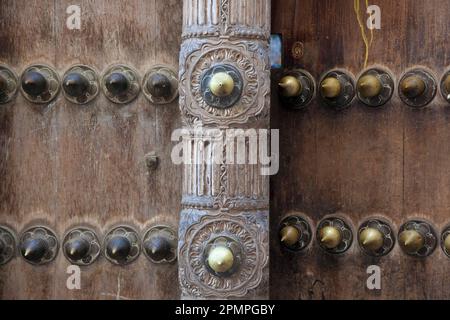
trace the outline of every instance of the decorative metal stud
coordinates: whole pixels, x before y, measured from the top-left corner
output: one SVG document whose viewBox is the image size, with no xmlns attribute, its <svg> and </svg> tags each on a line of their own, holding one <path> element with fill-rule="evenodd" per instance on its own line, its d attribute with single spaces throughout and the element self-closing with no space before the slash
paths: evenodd
<svg viewBox="0 0 450 320">
<path fill-rule="evenodd" d="M 441 238 L 441 247 L 446 256 L 450 258 L 450 225 L 449 225 L 445 227 L 446 228 L 442 231 Z"/>
<path fill-rule="evenodd" d="M 93 230 L 83 227 L 75 228 L 69 231 L 64 238 L 63 245 L 63 250 L 64 254 L 69 261 L 73 264 L 78 265 L 89 265 L 93 263 L 97 258 L 99 256 L 101 247 L 98 239 Z"/>
<path fill-rule="evenodd" d="M 42 104 L 52 101 L 57 95 L 59 91 L 59 84 L 60 82 L 58 74 L 51 67 L 44 65 L 32 65 L 23 72 L 21 79 L 21 91 L 25 98 L 31 102 Z"/>
<path fill-rule="evenodd" d="M 102 89 L 107 98 L 114 103 L 121 104 L 125 104 L 130 102 L 138 96 L 140 88 L 138 75 L 136 71 L 129 67 L 124 65 L 114 65 L 109 68 L 104 74 L 102 80 Z"/>
<path fill-rule="evenodd" d="M 97 95 L 99 91 L 99 87 L 98 80 L 95 70 L 87 66 L 83 65 L 76 65 L 71 68 L 64 74 L 62 86 L 65 97 L 70 101 L 77 104 L 85 104 L 93 100 Z"/>
<path fill-rule="evenodd" d="M 432 74 L 426 70 L 422 69 L 414 69 L 405 73 L 402 77 L 400 81 L 399 90 L 399 95 L 402 101 L 406 104 L 412 107 L 416 108 L 420 108 L 424 107 L 430 103 L 436 95 L 437 89 L 437 85 L 435 80 Z"/>
<path fill-rule="evenodd" d="M 244 258 L 243 249 L 237 241 L 230 237 L 222 236 L 213 239 L 205 245 L 203 260 L 204 258 L 204 263 L 209 272 L 219 277 L 228 277 L 235 273 L 239 268 Z"/>
<path fill-rule="evenodd" d="M 144 254 L 146 255 L 148 259 L 154 263 L 169 263 L 175 261 L 177 257 L 177 235 L 175 231 L 171 228 L 167 226 L 160 225 L 151 227 L 145 234 L 143 241 Z"/>
<path fill-rule="evenodd" d="M 310 103 L 314 96 L 315 92 L 315 85 L 313 77 L 306 71 L 298 69 L 296 70 L 292 70 L 284 74 L 282 79 L 279 82 L 279 94 L 280 98 L 284 104 L 293 109 L 301 109 L 305 107 Z M 298 89 L 295 94 L 288 92 L 293 86 L 288 82 L 282 80 L 284 79 L 290 80 L 290 82 L 297 83 Z"/>
<path fill-rule="evenodd" d="M 140 240 L 137 232 L 132 228 L 128 226 L 118 226 L 110 231 L 106 236 L 104 242 L 103 248 L 103 252 L 105 256 L 108 260 L 114 264 L 119 265 L 125 265 L 130 263 L 137 259 L 140 253 Z"/>
<path fill-rule="evenodd" d="M 325 250 L 326 252 L 334 254 L 339 254 L 343 253 L 349 249 L 353 241 L 353 237 L 351 229 L 347 223 L 343 219 L 335 217 L 330 217 L 321 221 L 318 226 L 316 236 L 318 242 L 321 248 Z M 326 230 L 335 230 L 340 234 L 336 238 L 332 232 L 323 232 Z M 333 245 L 329 245 L 329 241 L 323 237 L 330 237 L 332 241 Z"/>
<path fill-rule="evenodd" d="M 17 92 L 18 84 L 18 79 L 15 73 L 10 69 L 4 65 L 0 65 L 0 104 L 5 104 L 12 100 L 15 96 Z"/>
<path fill-rule="evenodd" d="M 450 103 L 450 70 L 448 70 L 444 75 L 441 81 L 441 83 L 440 87 L 441 93 L 445 100 Z"/>
<path fill-rule="evenodd" d="M 311 228 L 307 220 L 300 216 L 293 215 L 285 218 L 281 221 L 279 229 L 280 240 L 282 245 L 286 248 L 293 251 L 302 251 L 308 246 L 312 239 L 312 233 Z M 294 232 L 290 232 L 290 230 L 293 230 Z M 298 236 L 295 232 L 297 230 Z M 293 229 L 286 229 L 288 228 L 293 228 Z"/>
<path fill-rule="evenodd" d="M 156 104 L 167 104 L 173 102 L 177 98 L 178 94 L 178 80 L 175 72 L 171 69 L 165 66 L 157 65 L 147 72 L 144 78 L 143 85 L 142 84 L 144 94 L 151 103 Z"/>
<path fill-rule="evenodd" d="M 391 98 L 393 94 L 394 90 L 394 82 L 390 74 L 386 71 L 379 68 L 373 68 L 364 72 L 360 77 L 357 83 L 357 95 L 359 100 L 363 103 L 371 107 L 379 107 L 387 103 Z"/>
<path fill-rule="evenodd" d="M 12 230 L 4 226 L 0 226 L 0 265 L 3 265 L 7 263 L 12 260 L 16 253 L 16 239 Z"/>
<path fill-rule="evenodd" d="M 358 234 L 358 240 L 360 247 L 364 253 L 370 256 L 377 257 L 383 256 L 388 254 L 392 249 L 395 243 L 395 236 L 393 231 L 389 224 L 379 219 L 370 219 L 362 224 L 359 229 Z"/>
<path fill-rule="evenodd" d="M 344 71 L 340 70 L 334 70 L 327 73 L 322 79 L 320 83 L 320 95 L 322 99 L 328 106 L 332 107 L 337 110 L 343 109 L 349 106 L 353 99 L 355 95 L 355 85 L 352 76 Z"/>
<path fill-rule="evenodd" d="M 40 226 L 35 226 L 37 227 L 32 227 L 23 232 L 20 239 L 20 249 L 22 257 L 29 263 L 35 265 L 42 265 L 51 262 L 56 256 L 58 252 L 58 241 L 56 236 L 53 231 L 46 227 Z"/>
<path fill-rule="evenodd" d="M 243 79 L 238 69 L 231 65 L 224 64 L 222 65 L 217 65 L 212 67 L 205 72 L 201 80 L 201 90 L 204 101 L 209 105 L 221 109 L 225 109 L 231 107 L 238 102 L 241 96 L 243 88 Z"/>
<path fill-rule="evenodd" d="M 427 257 L 434 251 L 437 244 L 437 237 L 435 232 L 432 226 L 428 223 L 424 221 L 418 220 L 411 220 L 402 225 L 399 231 L 399 242 L 400 246 L 405 253 L 411 256 L 418 257 Z"/>
</svg>

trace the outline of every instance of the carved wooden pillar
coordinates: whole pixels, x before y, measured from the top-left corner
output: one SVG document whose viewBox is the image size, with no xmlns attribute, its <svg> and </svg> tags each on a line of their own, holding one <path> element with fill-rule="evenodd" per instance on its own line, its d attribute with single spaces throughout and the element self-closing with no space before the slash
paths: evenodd
<svg viewBox="0 0 450 320">
<path fill-rule="evenodd" d="M 185 164 L 182 205 L 179 232 L 179 278 L 183 299 L 204 299 L 227 298 L 263 299 L 268 298 L 269 224 L 269 177 L 262 174 L 263 165 L 260 158 L 255 162 L 250 160 L 251 149 L 257 144 L 258 150 L 266 148 L 259 138 L 269 126 L 270 88 L 270 71 L 268 42 L 270 33 L 270 0 L 184 0 L 183 17 L 183 40 L 180 56 L 180 105 L 186 129 L 192 130 L 186 136 L 193 137 L 192 128 L 202 134 L 195 136 L 183 151 L 195 163 Z M 232 265 L 224 271 L 212 270 L 210 259 L 211 250 L 221 246 L 229 249 L 233 253 Z M 217 94 L 210 85 L 218 73 L 233 85 L 226 94 Z M 247 157 L 244 164 L 235 159 L 243 155 Z M 234 155 L 234 165 L 230 160 L 229 155 Z M 210 129 L 217 129 L 212 135 Z M 229 129 L 243 129 L 234 132 Z"/>
</svg>

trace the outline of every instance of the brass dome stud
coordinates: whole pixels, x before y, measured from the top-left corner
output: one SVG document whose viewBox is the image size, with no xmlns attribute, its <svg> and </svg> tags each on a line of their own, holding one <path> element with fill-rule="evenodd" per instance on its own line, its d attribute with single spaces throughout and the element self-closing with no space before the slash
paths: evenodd
<svg viewBox="0 0 450 320">
<path fill-rule="evenodd" d="M 90 265 L 96 260 L 99 255 L 101 250 L 101 246 L 96 235 L 94 231 L 88 228 L 84 227 L 78 227 L 70 230 L 65 236 L 63 242 L 63 252 L 66 258 L 73 264 L 83 266 Z"/>
<path fill-rule="evenodd" d="M 151 262 L 155 263 L 169 263 L 175 261 L 177 256 L 177 236 L 175 230 L 167 226 L 162 225 L 158 225 L 150 228 L 145 234 L 143 238 L 143 245 L 144 253 Z"/>
<path fill-rule="evenodd" d="M 383 234 L 378 230 L 374 228 L 365 228 L 360 234 L 359 242 L 362 247 L 369 251 L 376 251 L 382 248 L 384 240 Z"/>
<path fill-rule="evenodd" d="M 417 253 L 424 245 L 424 239 L 420 233 L 414 230 L 406 230 L 402 232 L 401 232 L 399 236 L 399 243 L 402 248 L 406 253 L 411 254 Z"/>
<path fill-rule="evenodd" d="M 446 236 L 444 240 L 444 246 L 447 252 L 450 252 L 450 234 Z"/>
<path fill-rule="evenodd" d="M 286 226 L 280 230 L 280 240 L 284 245 L 288 246 L 292 246 L 296 244 L 300 238 L 301 236 L 300 232 L 296 227 L 292 226 Z"/>
<path fill-rule="evenodd" d="M 320 241 L 322 245 L 329 249 L 333 249 L 337 247 L 338 247 L 342 240 L 342 236 L 340 232 L 337 228 L 331 226 L 327 226 L 320 229 L 319 233 L 320 237 Z"/>
<path fill-rule="evenodd" d="M 164 65 L 156 65 L 148 70 L 143 79 L 142 89 L 145 96 L 151 103 L 157 105 L 166 104 L 170 103 L 174 101 L 178 95 L 178 77 L 176 74 L 176 72 L 169 67 Z"/>
<path fill-rule="evenodd" d="M 217 273 L 224 273 L 229 272 L 233 268 L 234 262 L 234 256 L 232 251 L 228 248 L 224 246 L 217 246 L 210 250 L 207 258 L 207 262 L 210 268 Z"/>
<path fill-rule="evenodd" d="M 425 257 L 430 255 L 434 250 L 438 241 L 434 230 L 432 226 L 428 223 L 424 221 L 418 220 L 411 220 L 402 225 L 399 231 L 399 244 L 402 250 L 408 255 L 416 257 Z"/>
<path fill-rule="evenodd" d="M 320 247 L 328 253 L 335 254 L 339 254 L 343 253 L 349 249 L 353 241 L 353 234 L 349 225 L 342 218 L 338 217 L 330 217 L 320 221 L 317 227 L 316 238 Z"/>
<path fill-rule="evenodd" d="M 60 88 L 60 80 L 58 74 L 51 67 L 44 65 L 31 65 L 23 73 L 21 77 L 20 84 L 21 92 L 26 99 L 33 103 L 41 104 L 48 103 L 56 97 Z"/>
<path fill-rule="evenodd" d="M 437 90 L 437 85 L 435 79 L 431 73 L 424 69 L 417 68 L 409 71 L 404 74 L 401 79 L 399 85 L 398 93 L 401 100 L 406 104 L 411 107 L 420 108 L 424 107 L 432 101 L 436 94 Z"/>
<path fill-rule="evenodd" d="M 337 78 L 333 77 L 326 77 L 321 83 L 320 87 L 321 95 L 326 98 L 329 99 L 333 99 L 339 97 L 341 94 L 341 84 L 339 80 Z"/>
<path fill-rule="evenodd" d="M 140 89 L 140 82 L 139 77 L 136 71 L 129 67 L 124 65 L 118 64 L 110 67 L 106 70 L 102 77 L 101 83 L 101 87 L 105 95 L 111 102 L 119 104 L 125 104 L 130 102 L 135 99 L 139 95 Z"/>
<path fill-rule="evenodd" d="M 28 239 L 22 243 L 20 248 L 22 256 L 28 261 L 33 263 L 37 263 L 41 261 L 45 256 L 47 253 L 49 248 L 47 243 L 44 239 L 40 238 L 36 238 L 38 239 Z"/>
<path fill-rule="evenodd" d="M 122 262 L 127 261 L 126 260 L 129 255 L 131 251 L 131 243 L 127 237 L 123 236 L 114 236 L 108 241 L 106 249 L 107 254 L 110 258 L 119 262 Z"/>
<path fill-rule="evenodd" d="M 66 243 L 64 247 L 65 252 L 69 259 L 74 261 L 83 259 L 84 258 L 89 254 L 90 246 L 89 242 L 86 240 L 82 238 L 77 238 L 79 239 L 74 239 Z"/>
<path fill-rule="evenodd" d="M 126 94 L 130 86 L 130 83 L 127 77 L 122 73 L 118 72 L 114 72 L 107 76 L 105 80 L 105 86 L 110 93 L 115 96 L 120 96 Z"/>
<path fill-rule="evenodd" d="M 450 70 L 448 70 L 444 75 L 441 81 L 440 87 L 441 93 L 443 97 L 446 101 L 450 103 Z"/>
<path fill-rule="evenodd" d="M 136 231 L 132 228 L 128 226 L 118 226 L 107 233 L 104 242 L 103 248 L 104 256 L 112 263 L 118 265 L 125 265 L 130 263 L 136 260 L 140 253 L 140 240 L 138 235 Z"/>
<path fill-rule="evenodd" d="M 170 80 L 166 75 L 159 73 L 153 73 L 148 79 L 146 83 L 146 87 L 149 93 L 153 96 L 157 98 L 161 98 L 168 97 L 172 94 L 172 84 Z"/>
<path fill-rule="evenodd" d="M 224 72 L 217 72 L 211 77 L 209 85 L 209 88 L 213 95 L 214 95 L 218 97 L 225 97 L 231 95 L 234 89 L 234 81 L 233 79 L 228 73 Z"/>
<path fill-rule="evenodd" d="M 441 244 L 441 247 L 446 256 L 450 258 L 450 225 L 447 225 L 443 231 L 442 231 L 440 240 Z"/>
<path fill-rule="evenodd" d="M 416 76 L 408 76 L 401 81 L 400 88 L 403 94 L 410 99 L 413 99 L 417 97 L 422 95 L 425 91 L 426 86 L 425 83 L 420 77 Z"/>
<path fill-rule="evenodd" d="M 382 89 L 382 85 L 379 79 L 373 75 L 367 74 L 369 75 L 362 76 L 359 80 L 357 84 L 357 89 L 360 95 L 365 98 L 371 98 L 375 97 L 380 94 Z"/>
<path fill-rule="evenodd" d="M 44 75 L 40 72 L 36 71 L 27 71 L 22 78 L 22 88 L 24 92 L 30 96 L 35 97 L 39 96 L 43 94 L 48 91 L 49 84 L 47 80 Z"/>
<path fill-rule="evenodd" d="M 75 97 L 80 97 L 86 95 L 89 89 L 90 85 L 89 80 L 83 75 L 79 73 L 70 73 L 66 75 L 63 81 L 63 88 L 65 92 L 66 93 L 70 96 Z"/>
<path fill-rule="evenodd" d="M 291 75 L 287 75 L 283 77 L 282 77 L 279 82 L 278 84 L 280 95 L 287 98 L 299 96 L 302 90 L 302 85 L 300 81 L 295 77 Z"/>
</svg>

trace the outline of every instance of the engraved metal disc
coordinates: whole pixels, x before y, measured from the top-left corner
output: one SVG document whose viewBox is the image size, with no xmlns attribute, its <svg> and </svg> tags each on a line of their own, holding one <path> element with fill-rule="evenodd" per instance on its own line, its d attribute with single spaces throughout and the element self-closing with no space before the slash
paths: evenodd
<svg viewBox="0 0 450 320">
<path fill-rule="evenodd" d="M 329 77 L 336 78 L 340 82 L 341 86 L 341 93 L 338 97 L 334 98 L 329 98 L 322 96 L 319 89 L 320 95 L 323 101 L 329 106 L 337 110 L 345 109 L 345 108 L 349 107 L 351 103 L 355 96 L 355 83 L 352 76 L 346 72 L 341 70 L 334 70 L 325 74 L 321 79 L 320 84 L 321 84 L 323 80 Z"/>
<path fill-rule="evenodd" d="M 48 228 L 43 226 L 36 226 L 28 229 L 23 232 L 20 238 L 20 243 L 22 244 L 28 240 L 41 239 L 45 241 L 47 245 L 47 251 L 44 257 L 43 257 L 38 261 L 34 262 L 24 258 L 28 263 L 36 265 L 42 265 L 50 262 L 55 259 L 58 252 L 59 247 L 57 238 L 54 232 Z"/>
<path fill-rule="evenodd" d="M 140 239 L 138 233 L 131 227 L 123 225 L 116 227 L 107 233 L 104 240 L 103 245 L 102 251 L 105 257 L 112 263 L 118 265 L 125 265 L 130 263 L 136 260 L 140 253 Z M 129 253 L 125 259 L 121 260 L 117 260 L 110 256 L 107 251 L 107 246 L 109 241 L 116 237 L 125 237 L 129 241 L 131 248 Z"/>
<path fill-rule="evenodd" d="M 411 220 L 402 225 L 399 230 L 399 236 L 403 231 L 410 230 L 414 230 L 418 232 L 424 239 L 424 245 L 421 249 L 414 253 L 410 253 L 404 252 L 408 255 L 421 258 L 426 257 L 432 254 L 436 247 L 438 239 L 435 232 L 433 227 L 427 222 L 419 220 Z"/>
<path fill-rule="evenodd" d="M 167 66 L 161 65 L 156 65 L 149 70 L 146 74 L 143 81 L 142 89 L 144 94 L 149 101 L 154 104 L 167 104 L 173 102 L 178 96 L 178 79 L 175 72 Z M 147 84 L 148 80 L 155 74 L 160 74 L 166 77 L 169 81 L 171 85 L 170 90 L 170 95 L 158 97 L 151 94 L 148 89 Z"/>
<path fill-rule="evenodd" d="M 281 221 L 279 228 L 278 235 L 282 229 L 288 226 L 292 226 L 298 229 L 300 236 L 298 240 L 295 244 L 290 246 L 285 244 L 281 245 L 285 248 L 294 251 L 301 251 L 305 249 L 310 243 L 312 239 L 312 231 L 310 225 L 306 219 L 300 216 L 293 215 L 285 218 Z"/>
<path fill-rule="evenodd" d="M 231 65 L 227 64 L 220 64 L 212 67 L 205 71 L 202 77 L 201 82 L 201 90 L 204 101 L 209 105 L 216 108 L 223 109 L 229 108 L 238 102 L 241 96 L 243 88 L 243 80 L 241 75 L 238 69 Z M 220 72 L 223 72 L 227 74 L 232 78 L 234 82 L 234 86 L 233 90 L 230 95 L 225 96 L 221 97 L 214 95 L 209 87 L 210 81 L 215 74 Z"/>
<path fill-rule="evenodd" d="M 125 104 L 130 102 L 135 99 L 138 95 L 140 90 L 140 84 L 138 73 L 133 69 L 127 66 L 119 64 L 120 65 L 114 65 L 108 68 L 104 74 L 102 78 L 101 86 L 104 93 L 108 99 L 114 103 L 121 104 Z M 119 73 L 125 76 L 129 82 L 129 87 L 127 91 L 122 94 L 114 94 L 108 90 L 105 83 L 107 78 L 114 73 Z"/>
<path fill-rule="evenodd" d="M 56 71 L 55 71 L 50 67 L 46 65 L 32 65 L 25 69 L 25 70 L 22 74 L 21 81 L 25 75 L 29 72 L 37 72 L 41 74 L 47 81 L 48 85 L 48 90 L 41 94 L 37 96 L 33 96 L 28 94 L 23 90 L 22 86 L 20 86 L 23 96 L 28 100 L 33 103 L 42 104 L 47 103 L 53 100 L 57 95 L 59 91 L 60 87 L 60 80 L 58 75 Z"/>
<path fill-rule="evenodd" d="M 322 249 L 329 253 L 334 254 L 339 254 L 343 253 L 349 249 L 353 241 L 353 235 L 350 227 L 342 218 L 334 217 L 330 217 L 325 219 L 320 222 L 317 228 L 316 237 L 319 244 Z M 321 241 L 320 236 L 320 230 L 328 226 L 333 227 L 339 230 L 341 234 L 342 239 L 340 243 L 337 247 L 330 249 L 324 246 Z"/>
<path fill-rule="evenodd" d="M 315 94 L 315 86 L 314 79 L 311 74 L 304 70 L 299 69 L 293 70 L 287 72 L 282 76 L 292 76 L 296 78 L 302 85 L 302 89 L 299 95 L 294 97 L 286 97 L 279 95 L 283 103 L 287 106 L 293 109 L 302 109 L 306 107 L 310 103 L 313 98 Z"/>
<path fill-rule="evenodd" d="M 83 227 L 79 227 L 70 230 L 65 236 L 63 242 L 63 251 L 65 256 L 72 264 L 79 265 L 83 266 L 92 264 L 98 257 L 101 250 L 101 246 L 99 241 L 94 231 L 88 228 Z M 74 260 L 70 258 L 66 251 L 65 247 L 66 243 L 77 239 L 81 239 L 86 241 L 89 245 L 89 249 L 85 257 L 78 260 Z"/>
<path fill-rule="evenodd" d="M 0 265 L 4 265 L 10 261 L 15 257 L 16 253 L 16 244 L 17 242 L 14 234 L 12 230 L 5 226 L 0 226 L 0 244 L 3 248 L 0 253 Z"/>
<path fill-rule="evenodd" d="M 360 101 L 366 105 L 372 107 L 379 107 L 387 103 L 391 98 L 395 89 L 395 85 L 391 75 L 386 71 L 382 69 L 378 68 L 373 68 L 368 70 L 361 74 L 360 78 L 370 75 L 376 77 L 380 81 L 381 85 L 381 92 L 377 96 L 373 97 L 363 97 L 357 89 L 357 96 Z"/>
<path fill-rule="evenodd" d="M 145 234 L 142 242 L 144 248 L 148 241 L 150 241 L 153 239 L 162 239 L 167 242 L 167 244 L 171 247 L 163 258 L 158 260 L 154 258 L 149 254 L 148 254 L 146 250 L 143 250 L 146 257 L 151 261 L 158 264 L 163 263 L 169 263 L 175 261 L 177 257 L 177 235 L 176 231 L 172 228 L 167 226 L 162 225 L 158 225 L 150 228 Z"/>
<path fill-rule="evenodd" d="M 89 82 L 89 87 L 85 94 L 81 96 L 77 97 L 72 96 L 68 94 L 63 89 L 64 96 L 70 101 L 77 104 L 85 104 L 93 100 L 98 95 L 99 91 L 99 84 L 97 75 L 96 71 L 92 68 L 88 66 L 84 65 L 76 65 L 71 68 L 67 70 L 63 77 L 63 82 L 67 75 L 74 73 L 78 73 L 85 77 Z"/>
<path fill-rule="evenodd" d="M 430 103 L 436 95 L 437 89 L 437 85 L 433 75 L 429 72 L 423 69 L 414 69 L 405 73 L 401 78 L 400 83 L 405 79 L 411 76 L 416 76 L 420 78 L 424 81 L 425 85 L 425 89 L 424 93 L 414 98 L 410 98 L 404 95 L 401 89 L 400 84 L 398 90 L 399 96 L 403 102 L 409 106 L 416 108 L 420 108 L 424 107 Z"/>
<path fill-rule="evenodd" d="M 17 76 L 12 70 L 7 67 L 3 65 L 0 65 L 0 75 L 6 82 L 6 86 L 4 92 L 0 92 L 0 104 L 4 104 L 9 102 L 16 96 L 18 87 L 18 80 Z"/>
<path fill-rule="evenodd" d="M 237 272 L 245 258 L 245 254 L 243 249 L 237 240 L 231 237 L 225 236 L 219 236 L 206 243 L 203 253 L 203 259 L 207 270 L 211 273 L 218 277 L 225 278 L 230 276 Z M 234 259 L 232 268 L 226 272 L 216 272 L 209 266 L 208 259 L 209 252 L 217 247 L 225 247 L 231 250 Z"/>
<path fill-rule="evenodd" d="M 370 219 L 361 225 L 358 231 L 358 243 L 360 243 L 360 236 L 363 231 L 369 228 L 372 228 L 377 230 L 382 234 L 383 238 L 383 244 L 381 248 L 376 251 L 367 250 L 366 248 L 360 245 L 361 250 L 366 254 L 370 256 L 377 257 L 385 256 L 391 251 L 394 246 L 395 242 L 395 235 L 393 230 L 389 224 L 385 222 L 380 219 Z"/>
</svg>

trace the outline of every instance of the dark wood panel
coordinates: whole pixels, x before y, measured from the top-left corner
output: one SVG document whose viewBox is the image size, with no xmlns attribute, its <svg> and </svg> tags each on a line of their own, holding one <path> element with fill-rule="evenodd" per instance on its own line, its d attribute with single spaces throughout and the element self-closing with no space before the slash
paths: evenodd
<svg viewBox="0 0 450 320">
<path fill-rule="evenodd" d="M 450 171 L 447 156 L 449 149 L 448 108 L 440 96 L 435 98 L 430 107 L 422 111 L 413 110 L 403 104 L 395 93 L 393 99 L 381 109 L 371 109 L 355 101 L 349 109 L 339 112 L 331 111 L 315 100 L 306 111 L 292 112 L 281 106 L 275 93 L 272 100 L 271 128 L 280 128 L 281 150 L 280 173 L 271 180 L 272 235 L 276 235 L 279 221 L 291 211 L 304 212 L 316 224 L 327 214 L 341 213 L 351 222 L 355 232 L 362 222 L 371 216 L 383 216 L 397 229 L 405 220 L 421 217 L 431 221 L 439 231 L 448 222 L 449 190 L 447 183 Z M 271 294 L 273 298 L 375 299 L 380 298 L 449 298 L 450 291 L 446 288 L 448 261 L 440 249 L 423 262 L 405 256 L 397 245 L 387 257 L 376 259 L 366 258 L 355 243 L 347 253 L 339 258 L 323 254 L 315 242 L 308 252 L 298 255 L 280 251 L 277 236 L 272 236 L 271 267 Z M 284 34 L 286 65 L 301 67 L 311 72 L 317 78 L 331 68 L 344 68 L 357 76 L 364 68 L 365 47 L 354 9 L 354 1 L 304 1 L 273 2 L 272 32 Z M 406 68 L 422 64 L 435 71 L 438 81 L 449 62 L 446 53 L 447 19 L 450 7 L 447 1 L 377 1 L 382 11 L 382 30 L 374 30 L 374 39 L 369 51 L 368 67 L 378 64 L 389 68 L 397 80 Z M 365 290 L 366 268 L 371 264 L 378 264 L 382 271 L 382 291 L 376 292 Z M 304 43 L 304 56 L 299 62 L 289 57 L 290 47 L 295 40 Z M 364 1 L 360 1 L 363 23 L 367 18 Z"/>
</svg>

